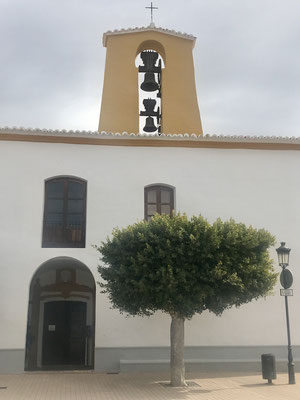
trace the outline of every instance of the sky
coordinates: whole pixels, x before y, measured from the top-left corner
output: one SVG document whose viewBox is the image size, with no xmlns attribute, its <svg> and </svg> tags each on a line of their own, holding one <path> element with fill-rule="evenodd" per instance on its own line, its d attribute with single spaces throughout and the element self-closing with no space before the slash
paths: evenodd
<svg viewBox="0 0 300 400">
<path fill-rule="evenodd" d="M 159 8 L 154 14 L 155 26 L 192 34 L 197 37 L 194 53 L 195 73 L 199 106 L 205 134 L 229 135 L 300 136 L 300 0 L 157 0 L 152 3 Z M 105 62 L 105 49 L 102 45 L 102 34 L 108 30 L 147 26 L 150 22 L 150 12 L 145 7 L 151 5 L 149 0 L 0 0 L 0 127 L 14 127 L 97 131 L 99 117 Z"/>
</svg>

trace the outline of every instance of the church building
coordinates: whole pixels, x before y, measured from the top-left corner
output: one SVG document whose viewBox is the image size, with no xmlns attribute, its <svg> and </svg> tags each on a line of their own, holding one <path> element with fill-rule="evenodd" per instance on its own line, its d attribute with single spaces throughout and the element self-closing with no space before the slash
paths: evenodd
<svg viewBox="0 0 300 400">
<path fill-rule="evenodd" d="M 300 274 L 298 265 L 300 260 L 300 215 L 299 211 L 300 185 L 300 138 L 249 136 L 212 136 L 203 133 L 196 91 L 193 54 L 196 38 L 187 34 L 157 27 L 152 23 L 147 27 L 105 32 L 102 45 L 106 48 L 105 73 L 98 131 L 63 131 L 17 128 L 0 128 L 0 249 L 1 285 L 0 373 L 47 370 L 93 370 L 110 373 L 168 369 L 170 318 L 160 312 L 149 318 L 126 317 L 113 308 L 97 284 L 100 278 L 97 269 L 99 254 L 93 247 L 106 239 L 114 227 L 124 227 L 143 219 L 149 220 L 155 213 L 171 214 L 173 210 L 192 216 L 201 214 L 212 223 L 219 217 L 225 220 L 231 218 L 257 228 L 265 228 L 291 248 L 291 268 L 294 274 L 294 296 L 290 298 L 290 316 L 295 359 L 300 358 L 300 319 L 297 312 L 300 299 Z M 261 353 L 275 353 L 279 367 L 286 368 L 287 344 L 284 308 L 284 299 L 280 296 L 278 283 L 272 296 L 226 311 L 221 318 L 206 312 L 185 323 L 186 370 L 259 370 Z M 275 248 L 271 251 L 276 271 L 280 273 Z"/>
</svg>

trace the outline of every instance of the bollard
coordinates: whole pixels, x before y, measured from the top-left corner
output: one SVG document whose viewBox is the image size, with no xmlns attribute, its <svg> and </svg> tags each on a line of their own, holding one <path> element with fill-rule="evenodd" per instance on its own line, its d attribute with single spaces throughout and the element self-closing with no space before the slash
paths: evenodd
<svg viewBox="0 0 300 400">
<path fill-rule="evenodd" d="M 272 384 L 272 379 L 276 379 L 277 378 L 276 374 L 275 357 L 273 354 L 263 354 L 261 355 L 262 369 L 262 373 L 263 379 L 267 379 L 268 380 L 268 384 Z"/>
</svg>

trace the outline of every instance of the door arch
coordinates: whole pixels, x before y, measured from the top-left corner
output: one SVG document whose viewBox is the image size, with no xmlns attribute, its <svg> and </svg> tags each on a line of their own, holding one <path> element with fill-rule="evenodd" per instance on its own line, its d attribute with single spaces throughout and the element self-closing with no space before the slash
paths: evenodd
<svg viewBox="0 0 300 400">
<path fill-rule="evenodd" d="M 49 370 L 58 369 L 62 370 L 83 369 L 94 369 L 95 315 L 95 280 L 88 267 L 76 259 L 69 257 L 57 257 L 47 261 L 40 266 L 32 277 L 30 288 L 28 310 L 26 344 L 25 370 Z"/>
</svg>

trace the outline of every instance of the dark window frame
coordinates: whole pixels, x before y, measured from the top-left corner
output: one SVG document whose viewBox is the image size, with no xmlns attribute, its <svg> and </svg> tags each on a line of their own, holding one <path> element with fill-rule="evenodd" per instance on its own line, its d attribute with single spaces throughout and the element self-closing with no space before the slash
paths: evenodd
<svg viewBox="0 0 300 400">
<path fill-rule="evenodd" d="M 87 182 L 81 178 L 65 176 L 60 176 L 47 179 L 45 183 L 44 211 L 43 220 L 42 247 L 45 248 L 85 248 L 86 236 L 86 209 L 87 187 Z M 48 215 L 52 212 L 48 212 L 48 205 L 49 199 L 59 200 L 63 200 L 62 223 L 61 229 L 56 228 L 59 234 L 56 239 L 48 240 L 51 235 L 49 225 Z M 68 190 L 70 181 L 81 184 L 83 189 L 83 194 L 82 198 L 83 202 L 82 212 L 68 212 L 68 201 L 73 200 L 82 200 L 77 198 L 68 197 Z M 63 197 L 49 197 L 48 193 L 49 189 L 49 184 L 56 182 L 64 182 Z M 78 213 L 81 217 L 82 221 L 79 229 L 73 228 L 68 226 L 68 215 Z"/>
<path fill-rule="evenodd" d="M 162 214 L 161 209 L 163 205 L 169 205 L 170 207 L 170 211 L 169 215 L 171 216 L 173 212 L 175 209 L 175 188 L 171 186 L 167 185 L 159 184 L 152 184 L 154 185 L 149 185 L 144 187 L 144 218 L 147 222 L 150 218 L 151 219 L 152 214 L 151 216 L 148 212 L 148 206 L 151 205 L 156 205 L 157 209 L 156 213 L 161 214 Z M 170 194 L 170 202 L 162 202 L 161 199 L 161 194 L 162 190 L 167 190 Z M 156 190 L 156 202 L 149 202 L 148 199 L 148 192 L 152 190 Z"/>
</svg>

